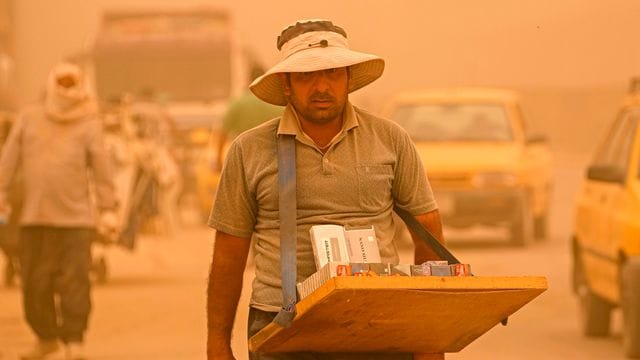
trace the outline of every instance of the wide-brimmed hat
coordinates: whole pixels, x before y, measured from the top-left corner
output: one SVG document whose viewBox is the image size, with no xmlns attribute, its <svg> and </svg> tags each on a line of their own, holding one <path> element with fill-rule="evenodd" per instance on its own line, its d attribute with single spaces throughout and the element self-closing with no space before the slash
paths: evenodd
<svg viewBox="0 0 640 360">
<path fill-rule="evenodd" d="M 377 56 L 351 50 L 348 45 L 346 31 L 327 20 L 301 20 L 283 30 L 277 41 L 277 46 L 280 51 L 281 57 L 280 61 L 263 75 L 254 80 L 250 87 L 251 91 L 259 98 L 271 104 L 285 106 L 288 102 L 278 73 L 301 72 L 308 72 L 343 67 L 350 67 L 350 75 L 348 92 L 352 92 L 365 86 L 381 76 L 384 69 L 384 60 Z"/>
</svg>

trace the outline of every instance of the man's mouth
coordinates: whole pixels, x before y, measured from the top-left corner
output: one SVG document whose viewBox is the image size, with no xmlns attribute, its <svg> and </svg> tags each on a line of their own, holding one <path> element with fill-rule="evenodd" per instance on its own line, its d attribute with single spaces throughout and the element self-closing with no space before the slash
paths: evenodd
<svg viewBox="0 0 640 360">
<path fill-rule="evenodd" d="M 328 107 L 332 105 L 333 105 L 334 101 L 333 98 L 312 98 L 311 101 L 315 106 L 322 107 Z"/>
</svg>

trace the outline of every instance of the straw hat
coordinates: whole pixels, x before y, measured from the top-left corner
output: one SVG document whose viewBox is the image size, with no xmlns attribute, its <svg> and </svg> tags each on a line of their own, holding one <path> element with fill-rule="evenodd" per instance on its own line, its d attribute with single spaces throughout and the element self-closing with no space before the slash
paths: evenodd
<svg viewBox="0 0 640 360">
<path fill-rule="evenodd" d="M 249 88 L 259 98 L 271 104 L 284 106 L 288 103 L 278 73 L 301 72 L 308 72 L 341 67 L 350 67 L 350 76 L 348 92 L 352 92 L 365 86 L 381 76 L 384 69 L 384 60 L 377 56 L 350 50 L 348 44 L 345 31 L 328 20 L 301 20 L 283 30 L 278 39 L 277 45 L 281 55 L 281 60 L 263 75 L 253 81 Z"/>
</svg>

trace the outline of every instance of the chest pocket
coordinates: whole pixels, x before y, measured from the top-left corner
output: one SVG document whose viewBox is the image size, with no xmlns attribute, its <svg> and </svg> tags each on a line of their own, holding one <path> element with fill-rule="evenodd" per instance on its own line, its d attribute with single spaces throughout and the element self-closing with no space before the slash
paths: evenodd
<svg viewBox="0 0 640 360">
<path fill-rule="evenodd" d="M 356 166 L 356 170 L 358 177 L 358 186 L 359 202 L 364 211 L 376 212 L 386 208 L 390 203 L 392 199 L 391 191 L 393 176 L 393 170 L 391 165 L 371 164 L 373 165 L 360 165 Z"/>
</svg>

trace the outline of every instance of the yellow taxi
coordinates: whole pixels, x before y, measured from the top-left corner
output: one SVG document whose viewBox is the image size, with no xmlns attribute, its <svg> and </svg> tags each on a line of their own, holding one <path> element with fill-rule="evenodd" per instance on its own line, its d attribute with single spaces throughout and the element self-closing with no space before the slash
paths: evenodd
<svg viewBox="0 0 640 360">
<path fill-rule="evenodd" d="M 511 244 L 522 245 L 533 239 L 545 237 L 552 182 L 551 154 L 545 138 L 540 136 L 531 136 L 521 110 L 519 96 L 514 91 L 488 88 L 451 88 L 400 93 L 390 104 L 384 113 L 405 128 L 416 144 L 436 197 L 444 225 L 450 227 L 470 227 L 475 225 L 508 226 Z"/>
<path fill-rule="evenodd" d="M 583 183 L 576 199 L 573 241 L 573 287 L 580 300 L 583 333 L 588 336 L 605 336 L 609 334 L 612 308 L 621 307 L 624 319 L 623 341 L 626 354 L 631 357 L 640 357 L 640 129 L 638 125 L 640 117 L 640 92 L 634 92 L 627 97 L 613 123 L 597 148 L 588 166 Z"/>
</svg>

